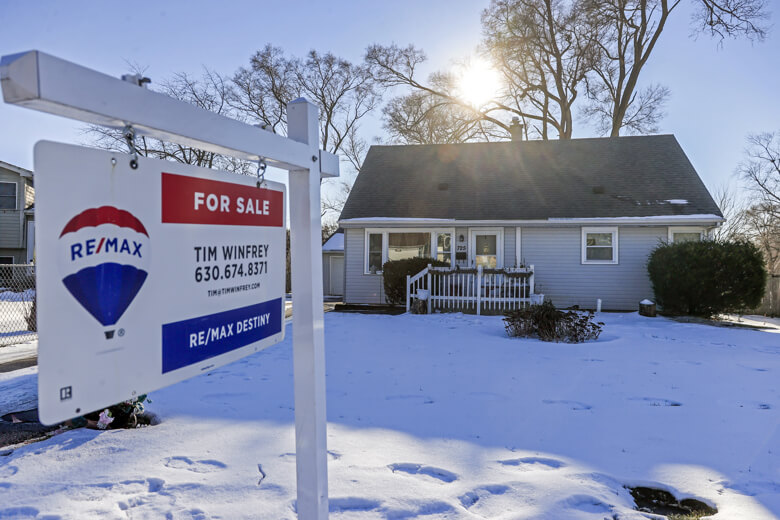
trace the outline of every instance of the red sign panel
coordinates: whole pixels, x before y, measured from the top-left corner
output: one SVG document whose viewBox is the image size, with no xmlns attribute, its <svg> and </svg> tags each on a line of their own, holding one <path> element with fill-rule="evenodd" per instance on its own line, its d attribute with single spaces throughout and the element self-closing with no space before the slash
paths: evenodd
<svg viewBox="0 0 780 520">
<path fill-rule="evenodd" d="M 176 223 L 281 227 L 283 223 L 283 192 L 245 185 L 167 173 L 162 173 L 162 223 Z"/>
</svg>

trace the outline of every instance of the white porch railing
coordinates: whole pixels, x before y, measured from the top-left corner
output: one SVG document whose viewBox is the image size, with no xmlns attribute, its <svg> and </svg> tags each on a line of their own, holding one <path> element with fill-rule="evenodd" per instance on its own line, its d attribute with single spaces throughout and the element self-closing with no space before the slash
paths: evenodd
<svg viewBox="0 0 780 520">
<path fill-rule="evenodd" d="M 456 269 L 445 267 L 434 267 L 430 265 L 414 276 L 407 276 L 406 309 L 408 313 L 413 297 L 427 302 L 427 313 L 439 310 L 477 312 L 475 314 L 488 313 L 499 313 L 520 308 L 531 303 L 538 303 L 540 295 L 534 294 L 534 266 L 497 269 L 484 269 L 480 266 L 475 269 Z"/>
</svg>

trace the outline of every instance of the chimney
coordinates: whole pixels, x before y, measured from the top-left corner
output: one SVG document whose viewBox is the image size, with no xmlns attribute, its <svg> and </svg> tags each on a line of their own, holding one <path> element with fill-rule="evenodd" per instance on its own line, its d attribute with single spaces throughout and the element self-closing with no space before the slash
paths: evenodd
<svg viewBox="0 0 780 520">
<path fill-rule="evenodd" d="M 523 137 L 523 125 L 518 121 L 520 121 L 518 116 L 514 116 L 512 119 L 512 122 L 509 127 L 509 131 L 511 136 L 511 141 L 521 141 Z"/>
</svg>

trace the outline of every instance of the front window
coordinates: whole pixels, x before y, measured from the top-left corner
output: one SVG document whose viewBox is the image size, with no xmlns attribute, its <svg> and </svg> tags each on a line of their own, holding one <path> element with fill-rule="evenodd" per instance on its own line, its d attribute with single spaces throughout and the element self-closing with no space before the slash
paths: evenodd
<svg viewBox="0 0 780 520">
<path fill-rule="evenodd" d="M 451 265 L 452 246 L 452 233 L 437 233 L 437 253 L 436 258 L 441 261 Z"/>
<path fill-rule="evenodd" d="M 382 260 L 382 233 L 370 233 L 368 236 L 368 244 L 367 267 L 366 272 L 374 274 L 373 273 L 381 272 L 383 263 Z"/>
<path fill-rule="evenodd" d="M 476 266 L 492 269 L 497 267 L 497 237 L 494 233 L 489 235 L 475 235 L 475 260 Z"/>
<path fill-rule="evenodd" d="M 17 209 L 17 202 L 16 198 L 17 192 L 17 184 L 12 182 L 0 182 L 0 210 L 13 210 Z"/>
<path fill-rule="evenodd" d="M 392 261 L 420 257 L 430 257 L 431 237 L 430 233 L 411 232 L 401 233 L 391 233 L 388 233 L 388 245 L 387 260 Z"/>
<path fill-rule="evenodd" d="M 677 243 L 680 242 L 696 242 L 701 241 L 701 233 L 690 233 L 684 232 L 682 233 L 673 233 L 673 241 Z"/>
<path fill-rule="evenodd" d="M 614 264 L 618 263 L 618 235 L 617 228 L 583 228 L 582 233 L 582 264 Z"/>
</svg>

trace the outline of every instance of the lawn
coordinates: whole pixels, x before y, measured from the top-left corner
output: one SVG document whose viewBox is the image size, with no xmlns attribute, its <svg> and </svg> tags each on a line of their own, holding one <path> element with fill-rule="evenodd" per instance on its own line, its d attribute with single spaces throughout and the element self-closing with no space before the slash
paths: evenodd
<svg viewBox="0 0 780 520">
<path fill-rule="evenodd" d="M 668 489 L 679 499 L 693 496 L 720 509 L 715 519 L 776 519 L 780 513 L 780 334 L 740 328 L 724 328 L 623 314 L 601 314 L 606 327 L 598 341 L 575 345 L 506 338 L 500 318 L 454 314 L 386 316 L 328 313 L 326 319 L 329 474 L 331 519 L 442 519 L 517 518 L 623 520 L 643 518 L 625 486 L 643 485 Z M 149 408 L 163 418 L 159 426 L 123 431 L 74 430 L 0 456 L 0 517 L 25 518 L 294 518 L 295 476 L 291 342 L 287 341 L 219 370 L 154 393 Z M 33 368 L 0 375 L 0 388 L 32 388 L 36 374 Z"/>
</svg>

